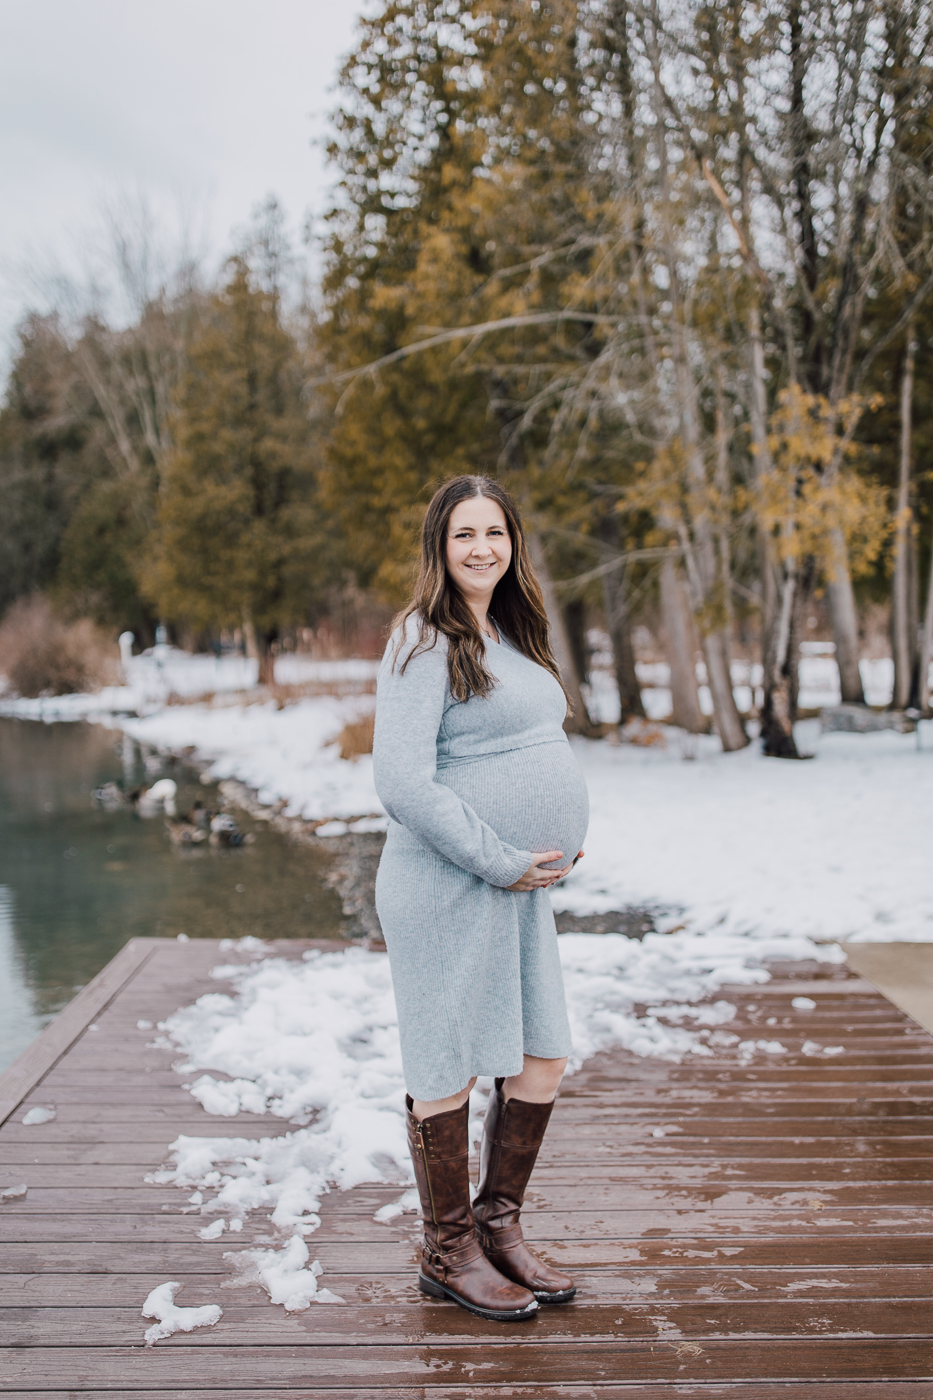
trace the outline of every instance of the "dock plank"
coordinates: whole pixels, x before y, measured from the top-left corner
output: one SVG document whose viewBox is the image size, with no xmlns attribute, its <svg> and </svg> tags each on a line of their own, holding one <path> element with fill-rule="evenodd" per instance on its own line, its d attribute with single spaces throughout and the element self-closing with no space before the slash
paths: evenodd
<svg viewBox="0 0 933 1400">
<path fill-rule="evenodd" d="M 310 1248 L 342 1303 L 287 1315 L 254 1286 L 237 1286 L 225 1255 L 273 1232 L 258 1211 L 238 1233 L 203 1242 L 196 1233 L 216 1217 L 185 1210 L 188 1193 L 145 1182 L 176 1136 L 271 1136 L 295 1126 L 270 1116 L 210 1117 L 183 1088 L 174 1053 L 136 1021 L 156 1022 L 217 984 L 210 968 L 238 957 L 212 943 L 144 939 L 42 1046 L 0 1080 L 7 1121 L 0 1128 L 0 1172 L 22 1173 L 29 1194 L 0 1208 L 0 1392 L 6 1397 L 210 1400 L 309 1395 L 326 1400 L 454 1400 L 705 1396 L 749 1400 L 933 1400 L 933 1038 L 860 979 L 837 969 L 825 981 L 789 964 L 766 986 L 720 989 L 736 1005 L 735 1034 L 781 1040 L 786 1052 L 744 1063 L 728 1051 L 671 1065 L 617 1051 L 599 1055 L 566 1083 L 529 1194 L 526 1231 L 545 1255 L 578 1277 L 579 1299 L 520 1328 L 497 1326 L 420 1296 L 413 1285 L 418 1223 L 408 1215 L 381 1226 L 372 1215 L 399 1194 L 399 1186 L 372 1184 L 326 1196 Z M 219 1302 L 225 1314 L 217 1326 L 144 1347 L 141 1300 L 168 1277 L 184 1283 L 186 1305 Z M 55 1104 L 55 1121 L 27 1128 L 21 1118 L 33 1104 Z M 800 1053 L 806 1038 L 844 1049 L 825 1059 Z M 794 1011 L 790 998 L 803 993 L 818 1002 L 814 1011 Z M 307 944 L 279 945 L 275 949 L 299 957 Z"/>
</svg>

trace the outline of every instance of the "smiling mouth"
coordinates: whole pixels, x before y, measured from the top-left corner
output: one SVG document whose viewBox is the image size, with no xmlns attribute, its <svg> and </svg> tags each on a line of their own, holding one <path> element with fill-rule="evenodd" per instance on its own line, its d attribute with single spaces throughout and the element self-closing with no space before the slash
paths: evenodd
<svg viewBox="0 0 933 1400">
<path fill-rule="evenodd" d="M 492 561 L 485 564 L 474 564 L 466 563 L 464 566 L 474 571 L 484 572 L 494 567 L 495 567 L 497 561 Z"/>
</svg>

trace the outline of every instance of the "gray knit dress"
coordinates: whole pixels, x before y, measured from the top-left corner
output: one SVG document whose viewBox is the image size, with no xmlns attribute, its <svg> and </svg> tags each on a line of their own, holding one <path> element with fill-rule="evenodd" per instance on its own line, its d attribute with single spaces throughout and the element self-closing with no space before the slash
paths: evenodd
<svg viewBox="0 0 933 1400">
<path fill-rule="evenodd" d="M 562 728 L 566 698 L 552 675 L 517 651 L 506 638 L 486 644 L 486 664 L 496 683 L 489 697 L 457 702 L 449 691 L 446 638 L 413 658 L 402 673 L 395 659 L 399 635 L 391 638 L 378 678 L 374 757 L 376 788 L 391 820 L 376 883 L 376 902 L 392 968 L 406 1086 L 412 1097 L 426 1102 L 457 1094 L 474 1075 L 514 1075 L 522 1070 L 523 1054 L 557 1059 L 570 1053 L 570 1036 L 553 914 L 547 891 L 511 892 L 507 889 L 530 866 L 532 852 L 563 850 L 558 867 L 566 866 L 582 846 L 589 818 L 585 781 Z M 411 618 L 399 657 L 404 660 L 418 634 Z"/>
</svg>

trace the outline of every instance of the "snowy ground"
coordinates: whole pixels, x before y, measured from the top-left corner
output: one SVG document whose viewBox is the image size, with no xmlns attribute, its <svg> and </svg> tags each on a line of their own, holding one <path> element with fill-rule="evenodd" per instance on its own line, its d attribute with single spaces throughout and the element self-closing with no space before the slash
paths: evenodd
<svg viewBox="0 0 933 1400">
<path fill-rule="evenodd" d="M 799 667 L 799 708 L 803 711 L 813 711 L 840 703 L 839 673 L 828 643 L 802 643 Z M 669 686 L 669 667 L 663 662 L 642 663 L 636 665 L 644 706 L 649 719 L 665 721 L 671 714 L 671 694 Z M 591 714 L 601 722 L 616 723 L 619 718 L 618 695 L 611 669 L 611 653 L 597 653 L 596 659 L 603 664 L 594 670 L 586 697 Z M 893 688 L 893 662 L 888 658 L 861 660 L 860 671 L 866 702 L 872 706 L 886 706 L 890 701 Z M 736 703 L 743 714 L 763 701 L 761 665 L 735 660 L 730 667 Z M 698 661 L 696 669 L 701 710 L 706 715 L 712 715 L 713 707 L 704 664 Z"/>
<path fill-rule="evenodd" d="M 131 659 L 126 666 L 125 685 L 106 687 L 97 693 L 23 699 L 2 697 L 2 676 L 0 680 L 0 714 L 48 721 L 85 719 L 109 715 L 142 715 L 160 711 L 167 705 L 206 696 L 216 710 L 240 702 L 257 684 L 257 661 L 237 656 L 192 655 L 163 644 Z M 373 686 L 378 666 L 374 661 L 358 659 L 315 661 L 303 656 L 287 655 L 276 658 L 275 680 L 279 686 L 317 685 L 347 692 Z"/>
</svg>

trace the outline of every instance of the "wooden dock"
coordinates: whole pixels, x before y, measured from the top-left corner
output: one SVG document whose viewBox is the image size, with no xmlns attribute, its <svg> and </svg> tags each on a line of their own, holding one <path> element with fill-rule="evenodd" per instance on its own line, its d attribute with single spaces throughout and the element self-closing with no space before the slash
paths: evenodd
<svg viewBox="0 0 933 1400">
<path fill-rule="evenodd" d="M 933 1400 L 933 1037 L 862 981 L 843 970 L 783 965 L 765 988 L 720 989 L 739 1009 L 728 1029 L 746 1039 L 780 1039 L 789 1052 L 741 1058 L 734 1046 L 675 1065 L 615 1051 L 597 1056 L 565 1085 L 532 1187 L 526 1226 L 544 1253 L 579 1279 L 579 1298 L 520 1327 L 491 1324 L 419 1295 L 413 1286 L 417 1223 L 410 1215 L 379 1225 L 372 1214 L 400 1189 L 373 1185 L 329 1194 L 310 1246 L 325 1268 L 322 1282 L 347 1301 L 288 1316 L 257 1288 L 232 1290 L 224 1253 L 269 1232 L 255 1215 L 241 1235 L 204 1243 L 196 1235 L 205 1218 L 182 1212 L 187 1193 L 143 1182 L 177 1134 L 258 1136 L 287 1131 L 288 1124 L 269 1117 L 211 1118 L 181 1087 L 171 1051 L 152 1049 L 137 1020 L 157 1021 L 210 987 L 209 968 L 232 957 L 215 943 L 134 940 L 0 1080 L 0 1174 L 28 1183 L 27 1197 L 0 1205 L 1 1391 L 20 1400 L 93 1396 L 220 1400 L 313 1396 L 317 1400 L 549 1400 L 669 1400 L 683 1396 L 758 1400 Z M 225 1312 L 218 1325 L 144 1347 L 141 1304 L 152 1287 L 181 1279 L 185 1306 L 219 1302 Z M 24 1127 L 28 1106 L 55 1104 L 55 1121 Z M 832 1056 L 801 1054 L 805 1040 L 845 1050 Z M 804 993 L 817 1009 L 796 1012 L 790 998 Z M 296 956 L 308 945 L 279 945 Z"/>
</svg>

